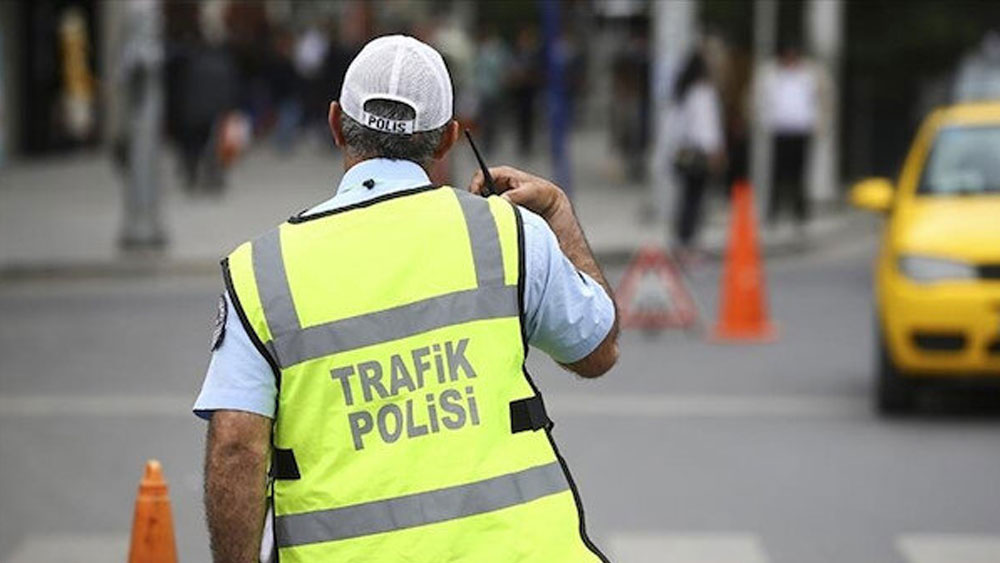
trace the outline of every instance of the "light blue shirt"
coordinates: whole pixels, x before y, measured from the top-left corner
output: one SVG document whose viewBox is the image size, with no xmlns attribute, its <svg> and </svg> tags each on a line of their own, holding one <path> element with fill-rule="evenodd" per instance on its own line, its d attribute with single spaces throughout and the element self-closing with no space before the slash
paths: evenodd
<svg viewBox="0 0 1000 563">
<path fill-rule="evenodd" d="M 602 342 L 614 323 L 614 304 L 602 287 L 586 274 L 578 271 L 560 250 L 555 234 L 540 216 L 521 207 L 524 229 L 525 277 L 524 297 L 525 325 L 529 344 L 541 350 L 560 363 L 571 363 L 588 355 Z M 201 392 L 192 408 L 196 415 L 208 419 L 212 411 L 220 409 L 246 411 L 274 418 L 277 391 L 274 376 L 266 360 L 252 343 L 227 294 L 227 314 L 223 341 L 213 352 Z M 311 209 L 305 214 L 313 214 L 343 207 L 402 190 L 431 184 L 425 171 L 414 162 L 373 158 L 357 164 L 345 173 L 335 196 Z M 363 185 L 368 179 L 375 182 L 369 189 Z"/>
</svg>

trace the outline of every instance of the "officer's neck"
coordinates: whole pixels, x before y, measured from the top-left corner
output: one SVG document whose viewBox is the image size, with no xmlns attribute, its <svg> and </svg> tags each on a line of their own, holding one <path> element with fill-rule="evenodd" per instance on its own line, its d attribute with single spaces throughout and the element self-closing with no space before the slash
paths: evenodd
<svg viewBox="0 0 1000 563">
<path fill-rule="evenodd" d="M 346 172 L 358 164 L 365 161 L 375 159 L 381 157 L 360 157 L 344 152 L 343 169 Z M 426 172 L 430 172 L 426 166 L 418 164 Z"/>
</svg>

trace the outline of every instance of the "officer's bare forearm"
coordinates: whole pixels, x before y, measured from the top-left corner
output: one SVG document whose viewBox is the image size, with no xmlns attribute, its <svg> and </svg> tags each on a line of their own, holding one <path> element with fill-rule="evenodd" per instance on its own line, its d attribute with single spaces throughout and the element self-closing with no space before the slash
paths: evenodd
<svg viewBox="0 0 1000 563">
<path fill-rule="evenodd" d="M 613 292 L 591 250 L 569 200 L 561 191 L 552 206 L 543 216 L 554 232 L 559 242 L 561 250 L 577 269 L 587 274 L 600 284 L 614 304 Z M 604 374 L 616 363 L 618 356 L 617 338 L 618 334 L 618 311 L 615 303 L 615 318 L 612 326 L 604 340 L 591 354 L 576 362 L 565 365 L 568 369 L 584 377 L 596 377 Z"/>
<path fill-rule="evenodd" d="M 204 497 L 214 563 L 253 563 L 258 559 L 265 509 L 266 469 L 270 446 L 271 421 L 265 417 L 249 413 L 233 411 L 216 411 L 210 421 L 206 444 Z"/>
<path fill-rule="evenodd" d="M 543 216 L 557 237 L 561 250 L 577 269 L 587 274 L 603 287 L 610 297 L 614 295 L 599 265 L 594 257 L 577 219 L 569 199 L 560 191 L 555 203 L 551 207 Z"/>
<path fill-rule="evenodd" d="M 570 200 L 560 188 L 547 180 L 508 166 L 502 166 L 489 169 L 496 187 L 505 199 L 513 203 L 526 207 L 544 218 L 556 235 L 562 251 L 577 269 L 587 274 L 599 283 L 613 302 L 613 292 L 591 251 L 574 213 Z M 608 371 L 617 360 L 618 315 L 616 306 L 614 322 L 608 334 L 599 346 L 584 358 L 564 366 L 583 377 L 596 377 Z M 480 171 L 473 175 L 469 188 L 472 193 L 481 193 L 485 184 L 485 175 Z"/>
</svg>

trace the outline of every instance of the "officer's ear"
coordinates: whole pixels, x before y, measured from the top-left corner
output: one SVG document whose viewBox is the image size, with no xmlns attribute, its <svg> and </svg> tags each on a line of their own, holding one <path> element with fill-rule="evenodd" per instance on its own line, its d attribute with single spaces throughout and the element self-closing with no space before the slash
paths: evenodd
<svg viewBox="0 0 1000 563">
<path fill-rule="evenodd" d="M 460 134 L 460 124 L 454 119 L 447 123 L 445 132 L 438 146 L 433 153 L 433 158 L 440 161 L 451 148 L 457 140 Z"/>
<path fill-rule="evenodd" d="M 328 117 L 329 126 L 336 146 L 342 148 L 345 146 L 345 139 L 342 127 L 342 109 L 337 101 L 332 101 L 330 107 Z"/>
</svg>

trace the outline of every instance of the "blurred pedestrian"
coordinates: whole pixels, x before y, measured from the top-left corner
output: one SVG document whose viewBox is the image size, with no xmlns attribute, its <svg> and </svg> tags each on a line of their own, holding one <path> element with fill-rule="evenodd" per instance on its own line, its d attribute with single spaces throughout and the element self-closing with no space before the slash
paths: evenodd
<svg viewBox="0 0 1000 563">
<path fill-rule="evenodd" d="M 581 101 L 587 97 L 588 79 L 587 73 L 588 61 L 588 50 L 586 45 L 582 43 L 579 34 L 572 28 L 564 26 L 561 30 L 561 35 L 556 45 L 558 55 L 564 65 L 565 81 L 565 97 L 568 107 L 569 123 L 575 123 L 580 116 Z"/>
<path fill-rule="evenodd" d="M 526 158 L 532 154 L 534 138 L 536 100 L 542 84 L 543 55 L 536 27 L 529 25 L 519 28 L 515 44 L 510 74 L 510 92 L 513 105 L 517 129 L 517 139 L 519 154 L 522 158 Z"/>
<path fill-rule="evenodd" d="M 327 34 L 328 25 L 319 26 L 311 25 L 295 39 L 293 60 L 301 88 L 300 96 L 301 110 L 300 125 L 307 134 L 317 134 L 325 131 L 325 119 L 322 118 L 331 81 L 324 75 L 324 65 L 331 48 L 331 42 Z"/>
<path fill-rule="evenodd" d="M 302 116 L 302 101 L 303 81 L 295 67 L 294 60 L 294 38 L 288 30 L 279 29 L 274 35 L 273 46 L 267 70 L 272 105 L 275 112 L 275 122 L 272 134 L 275 146 L 280 153 L 290 153 L 296 140 Z"/>
<path fill-rule="evenodd" d="M 310 111 L 321 116 L 318 120 L 312 115 L 306 115 L 306 121 L 315 120 L 319 122 L 315 130 L 322 140 L 322 145 L 332 149 L 336 147 L 330 142 L 329 127 L 327 121 L 324 117 L 329 103 L 329 91 L 340 92 L 343 78 L 349 64 L 360 50 L 362 45 L 339 33 L 331 42 L 326 52 L 317 83 L 318 89 L 315 99 L 317 103 L 309 105 Z"/>
<path fill-rule="evenodd" d="M 705 60 L 700 52 L 694 51 L 689 55 L 675 83 L 672 102 L 676 104 L 674 130 L 676 151 L 673 161 L 674 168 L 680 183 L 675 221 L 675 233 L 679 260 L 684 264 L 694 257 L 693 242 L 701 222 L 703 203 L 707 185 L 712 177 L 718 175 L 723 169 L 725 160 L 721 105 L 718 93 L 709 76 Z"/>
<path fill-rule="evenodd" d="M 786 41 L 781 45 L 777 65 L 763 78 L 763 107 L 765 122 L 772 137 L 773 151 L 773 185 L 768 204 L 767 220 L 772 226 L 776 223 L 783 208 L 791 208 L 797 225 L 800 229 L 809 218 L 809 202 L 805 187 L 805 166 L 810 146 L 817 124 L 820 96 L 820 84 L 815 68 L 804 59 L 797 44 L 792 41 Z"/>
<path fill-rule="evenodd" d="M 6 157 L 6 149 L 5 145 L 7 134 L 7 118 L 5 114 L 6 109 L 6 101 L 4 97 L 6 89 L 5 81 L 4 56 L 3 47 L 5 38 L 3 29 L 0 29 L 0 169 L 4 168 Z"/>
<path fill-rule="evenodd" d="M 752 60 L 748 53 L 742 50 L 727 51 L 727 61 L 724 73 L 721 77 L 720 95 L 722 102 L 724 121 L 726 159 L 724 185 L 730 187 L 737 181 L 746 180 L 749 176 L 749 150 L 750 124 L 748 99 L 751 85 L 752 67 Z"/>
<path fill-rule="evenodd" d="M 475 51 L 472 39 L 457 14 L 435 19 L 427 27 L 427 42 L 442 56 L 449 71 L 455 92 L 454 103 L 455 120 L 463 127 L 471 126 L 476 114 L 477 93 L 472 84 L 474 73 L 474 62 Z M 430 172 L 430 179 L 436 183 L 446 184 L 452 181 L 454 166 L 450 154 L 437 161 Z"/>
<path fill-rule="evenodd" d="M 633 24 L 628 41 L 624 47 L 616 54 L 612 64 L 612 105 L 611 109 L 612 121 L 611 129 L 614 145 L 618 150 L 624 163 L 627 178 L 632 182 L 641 182 L 646 180 L 646 154 L 651 126 L 650 114 L 648 32 L 644 25 Z"/>
<path fill-rule="evenodd" d="M 508 167 L 490 169 L 499 197 L 482 197 L 484 176 L 477 173 L 466 191 L 431 184 L 427 173 L 459 137 L 450 75 L 440 54 L 414 38 L 396 35 L 372 40 L 347 68 L 339 101 L 330 104 L 329 123 L 335 142 L 344 152 L 345 172 L 336 195 L 236 249 L 222 264 L 226 291 L 220 299 L 211 362 L 194 412 L 210 420 L 206 447 L 205 502 L 214 562 L 252 562 L 258 554 L 287 561 L 514 561 L 529 563 L 608 561 L 586 537 L 578 496 L 549 433 L 551 423 L 524 367 L 527 344 L 536 345 L 568 369 L 584 377 L 599 377 L 617 361 L 617 321 L 610 288 L 590 251 L 566 194 L 551 182 Z"/>
<path fill-rule="evenodd" d="M 97 82 L 93 75 L 89 65 L 91 47 L 89 33 L 85 16 L 81 8 L 73 6 L 64 10 L 60 16 L 59 31 L 59 38 L 62 55 L 62 98 L 63 120 L 68 136 L 77 141 L 86 140 L 94 134 L 96 122 L 95 89 Z"/>
<path fill-rule="evenodd" d="M 231 54 L 223 43 L 224 33 L 221 29 L 215 28 L 205 20 L 200 36 L 187 52 L 185 60 L 178 63 L 176 91 L 179 97 L 176 106 L 177 122 L 176 127 L 182 166 L 183 185 L 190 191 L 220 192 L 224 184 L 223 170 L 216 151 L 216 135 L 226 114 L 236 108 L 238 72 Z"/>
<path fill-rule="evenodd" d="M 479 130 L 479 143 L 484 152 L 489 153 L 494 150 L 504 102 L 504 89 L 507 79 L 507 74 L 511 60 L 510 52 L 494 25 L 488 24 L 478 37 L 479 41 L 474 64 L 474 73 L 473 86 L 478 94 L 476 123 Z"/>
</svg>

